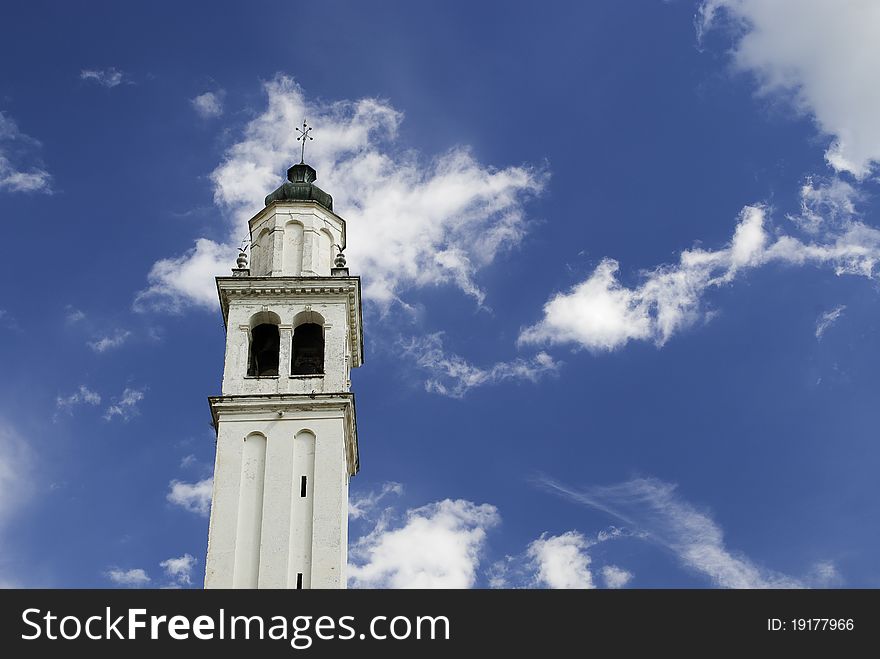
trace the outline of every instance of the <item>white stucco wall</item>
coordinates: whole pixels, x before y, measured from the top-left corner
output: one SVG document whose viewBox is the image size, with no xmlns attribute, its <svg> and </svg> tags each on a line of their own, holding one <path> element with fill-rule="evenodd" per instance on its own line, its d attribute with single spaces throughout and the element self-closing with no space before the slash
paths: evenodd
<svg viewBox="0 0 880 659">
<path fill-rule="evenodd" d="M 333 259 L 339 251 L 336 246 L 344 245 L 344 221 L 315 202 L 275 202 L 250 219 L 251 247 L 250 267 L 252 276 L 329 276 Z"/>
<path fill-rule="evenodd" d="M 348 483 L 352 465 L 353 420 L 350 398 L 328 398 L 311 404 L 308 398 L 286 396 L 272 401 L 255 397 L 244 404 L 230 404 L 231 410 L 223 410 L 224 403 L 218 403 L 218 432 L 213 503 L 211 512 L 205 588 L 296 588 L 296 572 L 304 572 L 303 588 L 344 588 L 347 557 Z M 301 476 L 307 476 L 307 502 L 300 495 Z M 313 434 L 314 454 L 309 455 L 308 437 Z"/>
<path fill-rule="evenodd" d="M 349 308 L 346 295 L 330 294 L 305 297 L 278 293 L 269 298 L 234 300 L 230 303 L 227 326 L 227 340 L 222 391 L 223 395 L 328 392 L 348 391 L 350 387 Z M 280 336 L 279 376 L 252 377 L 247 375 L 250 339 L 251 317 L 264 311 L 272 312 L 280 318 L 279 332 Z M 292 337 L 296 321 L 319 322 L 322 317 L 324 330 L 324 375 L 291 376 Z M 311 312 L 319 317 L 308 317 Z"/>
</svg>

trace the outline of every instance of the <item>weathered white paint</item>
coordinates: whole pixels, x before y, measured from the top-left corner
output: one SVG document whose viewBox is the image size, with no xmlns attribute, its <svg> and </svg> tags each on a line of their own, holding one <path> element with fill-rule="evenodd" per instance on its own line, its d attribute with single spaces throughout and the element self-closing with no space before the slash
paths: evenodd
<svg viewBox="0 0 880 659">
<path fill-rule="evenodd" d="M 344 570 L 347 559 L 348 480 L 357 470 L 357 441 L 352 394 L 344 393 L 311 398 L 301 395 L 225 397 L 212 398 L 212 408 L 219 428 L 205 586 L 209 588 L 251 587 L 272 588 L 296 587 L 296 571 L 304 571 L 309 577 L 303 581 L 315 588 L 345 588 Z M 259 434 L 265 437 L 265 458 L 262 500 L 260 508 L 254 503 L 252 481 L 247 477 L 260 471 L 245 448 Z M 297 508 L 301 475 L 307 475 L 310 500 L 304 508 Z M 308 457 L 311 447 L 308 440 L 297 450 L 296 439 L 307 434 L 314 436 L 314 458 Z M 260 518 L 259 551 L 255 562 L 253 549 L 256 532 L 255 516 Z M 297 515 L 308 515 L 308 505 L 312 506 L 310 531 L 307 523 L 299 524 Z M 256 567 L 256 573 L 243 571 L 245 566 Z"/>
<path fill-rule="evenodd" d="M 360 365 L 362 358 L 359 279 L 352 277 L 329 277 L 337 245 L 344 245 L 344 220 L 313 202 L 275 202 L 251 219 L 251 277 L 218 278 L 222 309 L 228 332 L 221 396 L 209 399 L 218 436 L 205 582 L 205 588 L 297 588 L 297 574 L 302 574 L 302 588 L 344 588 L 347 557 L 348 479 L 359 470 L 354 402 L 350 389 L 350 369 Z M 324 331 L 324 374 L 305 376 L 290 376 L 293 330 L 304 321 L 320 324 Z M 279 376 L 251 377 L 247 375 L 251 329 L 266 321 L 280 327 Z M 301 496 L 301 477 L 306 476 L 306 497 Z"/>
<path fill-rule="evenodd" d="M 311 430 L 303 430 L 294 437 L 294 464 L 295 474 L 292 501 L 293 512 L 290 528 L 290 539 L 289 566 L 287 576 L 287 586 L 294 589 L 297 584 L 297 575 L 302 573 L 302 588 L 311 588 L 312 547 L 315 481 L 315 468 L 316 436 Z M 306 479 L 305 497 L 302 496 L 302 477 Z"/>
<path fill-rule="evenodd" d="M 345 245 L 344 221 L 334 213 L 313 202 L 290 201 L 272 203 L 249 221 L 251 237 L 251 276 L 329 276 L 336 250 L 335 245 Z"/>
<path fill-rule="evenodd" d="M 233 578 L 233 587 L 242 588 L 253 588 L 257 586 L 260 566 L 260 556 L 266 462 L 267 440 L 263 434 L 255 432 L 244 438 L 244 446 L 242 452 L 236 536 L 236 548 Z"/>
</svg>

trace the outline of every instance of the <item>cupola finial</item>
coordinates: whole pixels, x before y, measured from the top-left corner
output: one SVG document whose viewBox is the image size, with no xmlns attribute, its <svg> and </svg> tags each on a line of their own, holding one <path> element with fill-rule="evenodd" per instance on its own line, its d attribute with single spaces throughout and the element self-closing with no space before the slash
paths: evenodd
<svg viewBox="0 0 880 659">
<path fill-rule="evenodd" d="M 305 144 L 306 140 L 313 140 L 313 137 L 309 134 L 312 130 L 312 127 L 308 126 L 304 119 L 302 129 L 296 127 L 297 132 L 301 134 L 295 139 L 302 142 L 301 155 L 301 163 L 299 164 L 304 164 L 304 152 Z"/>
</svg>

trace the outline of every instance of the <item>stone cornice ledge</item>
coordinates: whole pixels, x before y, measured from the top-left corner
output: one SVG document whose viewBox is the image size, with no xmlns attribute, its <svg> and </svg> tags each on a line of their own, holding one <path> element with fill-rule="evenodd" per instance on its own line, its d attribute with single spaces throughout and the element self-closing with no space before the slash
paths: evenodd
<svg viewBox="0 0 880 659">
<path fill-rule="evenodd" d="M 353 368 L 360 365 L 364 362 L 362 323 L 361 284 L 359 276 L 343 277 L 247 277 L 215 277 L 225 327 L 227 324 L 230 300 L 235 297 L 244 297 L 260 294 L 272 294 L 278 296 L 296 296 L 347 295 L 348 303 L 349 326 L 351 331 L 350 342 L 353 349 Z"/>
<path fill-rule="evenodd" d="M 349 475 L 355 475 L 359 470 L 359 455 L 354 394 L 350 392 L 333 393 L 241 395 L 213 396 L 208 398 L 211 410 L 213 427 L 217 430 L 220 415 L 248 415 L 253 419 L 268 420 L 287 415 L 294 418 L 298 412 L 308 413 L 307 418 L 320 417 L 322 412 L 330 416 L 335 412 L 342 412 L 346 426 L 346 457 Z"/>
</svg>

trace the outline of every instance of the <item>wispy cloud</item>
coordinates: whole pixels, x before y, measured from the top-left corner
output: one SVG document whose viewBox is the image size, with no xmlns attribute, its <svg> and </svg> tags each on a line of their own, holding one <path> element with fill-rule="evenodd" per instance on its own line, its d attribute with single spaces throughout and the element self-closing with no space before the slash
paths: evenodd
<svg viewBox="0 0 880 659">
<path fill-rule="evenodd" d="M 105 69 L 83 69 L 80 73 L 80 79 L 98 84 L 107 88 L 113 88 L 127 81 L 127 77 L 125 73 L 113 67 Z"/>
<path fill-rule="evenodd" d="M 630 288 L 617 279 L 618 262 L 609 258 L 603 259 L 588 278 L 566 291 L 553 295 L 544 306 L 542 320 L 520 332 L 519 344 L 557 344 L 572 343 L 596 352 L 615 350 L 634 340 L 651 341 L 661 347 L 676 333 L 704 318 L 703 299 L 708 290 L 728 285 L 750 270 L 769 264 L 796 266 L 812 265 L 832 268 L 835 273 L 873 278 L 880 255 L 880 230 L 863 223 L 840 199 L 846 188 L 833 184 L 815 184 L 811 181 L 800 190 L 804 212 L 814 214 L 806 220 L 815 227 L 809 237 L 797 237 L 780 230 L 772 234 L 767 207 L 749 205 L 741 213 L 731 239 L 723 248 L 715 250 L 695 248 L 681 252 L 678 263 L 665 265 L 643 272 L 641 283 Z M 833 205 L 834 211 L 816 220 L 818 212 Z"/>
<path fill-rule="evenodd" d="M 245 127 L 243 137 L 229 148 L 223 162 L 213 171 L 214 199 L 228 219 L 211 238 L 201 238 L 188 253 L 156 262 L 148 276 L 148 287 L 137 296 L 136 309 L 176 309 L 192 305 L 214 308 L 217 304 L 213 277 L 232 268 L 240 238 L 246 231 L 246 220 L 263 206 L 263 198 L 280 184 L 284 169 L 299 159 L 300 144 L 290 128 L 308 118 L 321 138 L 310 144 L 306 157 L 317 170 L 323 187 L 334 195 L 334 208 L 348 219 L 348 262 L 365 276 L 364 298 L 387 307 L 409 289 L 450 283 L 481 303 L 484 295 L 475 278 L 502 251 L 519 244 L 526 231 L 524 203 L 542 190 L 548 177 L 543 170 L 524 166 L 496 169 L 480 163 L 467 147 L 456 147 L 431 159 L 400 148 L 395 139 L 403 115 L 383 100 L 368 98 L 327 103 L 308 98 L 291 78 L 281 75 L 264 84 L 268 107 Z"/>
<path fill-rule="evenodd" d="M 173 479 L 169 484 L 169 491 L 166 496 L 167 501 L 194 513 L 204 516 L 209 515 L 212 494 L 213 478 L 207 478 L 201 481 L 190 483 Z"/>
<path fill-rule="evenodd" d="M 86 314 L 80 310 L 69 305 L 66 308 L 65 318 L 65 322 L 69 324 L 75 324 L 85 319 L 86 318 Z"/>
<path fill-rule="evenodd" d="M 821 340 L 826 331 L 841 317 L 846 308 L 846 305 L 841 305 L 820 315 L 816 322 L 815 337 L 816 335 L 817 340 Z"/>
<path fill-rule="evenodd" d="M 111 567 L 103 573 L 110 581 L 119 586 L 133 588 L 143 587 L 149 584 L 151 579 L 143 568 L 122 569 L 117 567 Z"/>
<path fill-rule="evenodd" d="M 707 511 L 700 510 L 677 494 L 675 485 L 651 478 L 641 478 L 614 485 L 574 489 L 544 477 L 539 482 L 549 490 L 576 502 L 604 512 L 623 522 L 629 527 L 643 532 L 645 537 L 671 551 L 684 565 L 709 579 L 714 586 L 725 588 L 799 588 L 816 584 L 808 579 L 799 579 L 763 568 L 747 557 L 726 548 L 723 531 Z"/>
<path fill-rule="evenodd" d="M 32 472 L 34 465 L 34 453 L 30 447 L 11 424 L 4 419 L 0 417 L 0 529 L 19 512 L 21 507 L 33 492 Z"/>
<path fill-rule="evenodd" d="M 222 90 L 215 92 L 206 92 L 190 99 L 190 101 L 196 113 L 204 119 L 215 118 L 223 115 L 223 99 L 226 93 Z"/>
<path fill-rule="evenodd" d="M 170 558 L 163 561 L 160 564 L 164 571 L 166 576 L 170 578 L 173 583 L 180 586 L 188 586 L 192 585 L 192 573 L 195 566 L 198 562 L 196 558 L 186 552 L 184 555 L 176 558 Z"/>
<path fill-rule="evenodd" d="M 382 500 L 391 495 L 395 495 L 400 496 L 403 492 L 403 485 L 396 482 L 385 482 L 378 492 L 372 491 L 365 494 L 354 492 L 350 495 L 348 509 L 350 519 L 360 519 L 366 517 L 371 514 Z"/>
<path fill-rule="evenodd" d="M 111 335 L 102 337 L 93 341 L 88 342 L 88 346 L 94 351 L 98 353 L 102 353 L 122 346 L 131 335 L 131 332 L 126 330 L 117 330 Z"/>
<path fill-rule="evenodd" d="M 478 367 L 458 355 L 445 352 L 442 333 L 436 333 L 421 337 L 413 338 L 401 343 L 403 353 L 413 359 L 419 368 L 430 373 L 431 377 L 424 382 L 427 391 L 454 398 L 462 398 L 473 388 L 494 384 L 504 381 L 521 380 L 536 382 L 542 378 L 557 372 L 561 364 L 545 352 L 541 352 L 527 359 L 517 358 L 511 361 L 497 363 L 487 368 Z"/>
<path fill-rule="evenodd" d="M 51 193 L 51 184 L 52 178 L 49 172 L 40 165 L 35 155 L 40 146 L 40 142 L 20 131 L 14 120 L 5 113 L 0 112 L 0 191 L 17 192 L 34 192 Z"/>
<path fill-rule="evenodd" d="M 612 540 L 640 536 L 624 528 L 611 527 L 592 536 L 573 530 L 557 535 L 544 533 L 528 545 L 523 553 L 510 555 L 492 564 L 487 571 L 488 584 L 493 588 L 541 588 L 564 589 L 589 589 L 597 587 L 596 575 L 590 550 L 596 545 Z M 622 576 L 627 573 L 631 579 L 633 574 L 608 563 L 600 568 L 606 587 L 623 587 L 629 581 Z M 619 571 L 616 586 L 610 586 L 604 575 Z"/>
<path fill-rule="evenodd" d="M 100 404 L 102 399 L 100 394 L 88 388 L 86 385 L 82 384 L 75 392 L 66 396 L 56 396 L 56 411 L 72 414 L 75 407 L 83 404 L 88 405 L 95 406 Z"/>
<path fill-rule="evenodd" d="M 138 404 L 142 401 L 145 396 L 145 389 L 125 388 L 123 392 L 105 411 L 103 418 L 108 421 L 110 421 L 117 417 L 121 418 L 123 421 L 127 421 L 139 414 Z"/>
</svg>

